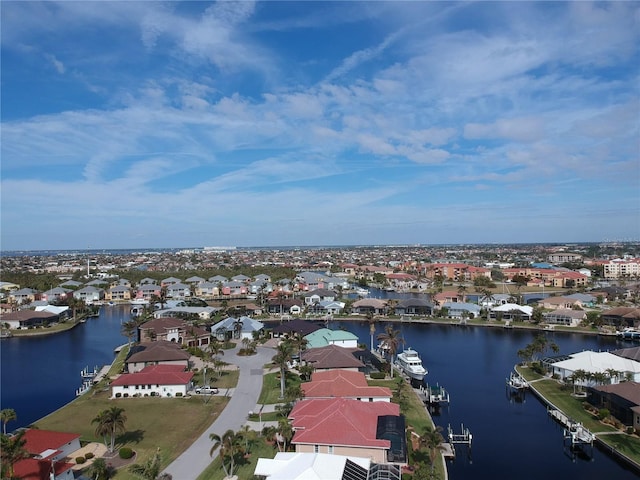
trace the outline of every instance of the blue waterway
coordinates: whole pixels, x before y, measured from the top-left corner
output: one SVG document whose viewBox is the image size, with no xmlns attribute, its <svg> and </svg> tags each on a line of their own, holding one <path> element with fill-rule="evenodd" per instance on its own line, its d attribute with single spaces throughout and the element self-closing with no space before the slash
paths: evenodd
<svg viewBox="0 0 640 480">
<path fill-rule="evenodd" d="M 544 406 L 529 393 L 521 403 L 508 399 L 504 381 L 518 359 L 516 352 L 531 341 L 533 333 L 527 331 L 434 325 L 395 324 L 410 347 L 414 348 L 420 353 L 429 372 L 427 380 L 444 386 L 451 393 L 451 406 L 433 419 L 445 429 L 449 423 L 459 432 L 461 422 L 473 432 L 472 462 L 467 460 L 465 449 L 460 449 L 456 461 L 447 466 L 451 480 L 481 479 L 566 479 L 571 478 L 621 480 L 638 478 L 635 473 L 595 448 L 592 460 L 571 459 L 562 446 L 562 429 L 549 419 Z M 7 425 L 10 430 L 28 425 L 74 399 L 76 390 L 81 384 L 80 371 L 85 367 L 110 363 L 114 357 L 113 349 L 127 341 L 121 334 L 121 321 L 129 319 L 129 307 L 103 307 L 100 316 L 68 332 L 46 337 L 4 339 L 0 344 L 1 358 L 0 407 L 16 409 L 18 420 Z M 565 354 L 587 349 L 602 350 L 620 348 L 629 345 L 601 337 L 547 332 L 560 347 L 560 353 Z M 370 345 L 369 328 L 367 322 L 332 322 L 331 328 L 343 327 L 358 335 L 361 343 Z M 380 322 L 376 334 L 383 331 L 385 324 Z"/>
<path fill-rule="evenodd" d="M 92 369 L 112 362 L 114 358 L 114 349 L 128 340 L 121 335 L 121 321 L 130 319 L 129 308 L 125 306 L 102 306 L 99 317 L 89 319 L 85 322 L 66 332 L 46 336 L 30 337 L 15 337 L 2 340 L 0 344 L 0 404 L 1 408 L 13 408 L 17 414 L 17 420 L 8 424 L 8 429 L 27 426 L 59 408 L 74 399 L 76 390 L 81 386 L 82 380 L 79 372 L 86 367 Z"/>
<path fill-rule="evenodd" d="M 517 351 L 532 341 L 534 332 L 493 328 L 395 323 L 394 328 L 399 329 L 406 342 L 406 347 L 414 348 L 419 352 L 428 371 L 426 382 L 443 385 L 451 396 L 451 405 L 433 417 L 436 424 L 443 427 L 445 436 L 449 423 L 458 434 L 463 423 L 473 434 L 471 458 L 468 462 L 466 447 L 459 447 L 457 459 L 448 466 L 450 479 L 511 479 L 526 480 L 579 478 L 583 480 L 592 479 L 626 479 L 637 478 L 636 474 L 594 447 L 592 460 L 573 459 L 563 447 L 563 430 L 549 418 L 545 407 L 530 393 L 525 395 L 524 401 L 518 402 L 508 397 L 505 382 L 512 368 L 518 362 Z M 546 333 L 560 348 L 559 354 L 567 354 L 588 349 L 607 350 L 630 346 L 602 337 L 551 332 Z M 365 322 L 332 322 L 330 328 L 345 328 L 358 336 L 361 344 L 370 345 L 369 325 Z M 377 326 L 376 336 L 384 330 L 385 323 L 381 321 Z"/>
</svg>

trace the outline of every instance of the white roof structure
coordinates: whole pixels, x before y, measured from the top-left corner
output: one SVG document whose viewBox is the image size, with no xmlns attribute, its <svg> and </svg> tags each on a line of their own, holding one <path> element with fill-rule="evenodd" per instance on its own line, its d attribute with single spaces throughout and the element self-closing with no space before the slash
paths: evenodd
<svg viewBox="0 0 640 480">
<path fill-rule="evenodd" d="M 621 372 L 630 372 L 635 376 L 640 375 L 640 362 L 618 356 L 608 352 L 596 352 L 588 350 L 579 353 L 571 354 L 569 359 L 556 362 L 551 364 L 554 370 L 565 370 L 565 372 L 574 372 L 577 370 L 583 370 L 589 373 L 605 373 L 610 369 Z"/>
<path fill-rule="evenodd" d="M 44 305 L 46 306 L 37 306 L 35 307 L 35 311 L 43 311 L 59 315 L 64 312 L 69 310 L 69 306 L 67 306 L 66 306 Z"/>
<path fill-rule="evenodd" d="M 510 303 L 505 303 L 507 304 L 500 305 L 493 308 L 492 307 L 492 311 L 499 312 L 504 312 L 519 311 L 529 316 L 531 316 L 533 312 L 533 307 L 529 306 L 522 306 L 518 304 Z"/>
<path fill-rule="evenodd" d="M 269 480 L 338 480 L 342 478 L 347 459 L 369 471 L 371 461 L 366 458 L 355 457 L 321 453 L 310 453 L 278 452 L 274 459 L 259 458 L 256 467 L 254 474 L 264 476 Z"/>
</svg>

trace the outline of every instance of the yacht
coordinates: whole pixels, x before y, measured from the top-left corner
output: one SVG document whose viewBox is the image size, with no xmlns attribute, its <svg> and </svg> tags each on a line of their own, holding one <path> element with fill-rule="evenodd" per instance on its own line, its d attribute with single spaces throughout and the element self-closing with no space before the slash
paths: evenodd
<svg viewBox="0 0 640 480">
<path fill-rule="evenodd" d="M 397 366 L 409 377 L 418 381 L 422 381 L 427 372 L 426 368 L 423 366 L 422 361 L 416 351 L 410 348 L 407 348 L 397 355 L 396 362 Z"/>
</svg>

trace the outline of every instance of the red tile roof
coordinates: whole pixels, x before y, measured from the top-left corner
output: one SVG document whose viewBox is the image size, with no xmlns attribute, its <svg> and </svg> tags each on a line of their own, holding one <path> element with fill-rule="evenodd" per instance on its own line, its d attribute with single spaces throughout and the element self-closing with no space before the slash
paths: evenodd
<svg viewBox="0 0 640 480">
<path fill-rule="evenodd" d="M 80 437 L 80 434 L 34 429 L 26 430 L 23 438 L 25 439 L 25 449 L 30 453 L 36 455 L 50 449 L 53 450 L 57 450 L 76 439 Z"/>
<path fill-rule="evenodd" d="M 293 444 L 309 444 L 336 445 L 386 449 L 390 447 L 390 440 L 376 439 L 377 421 L 379 416 L 390 415 L 399 416 L 399 405 L 388 402 L 363 402 L 350 399 L 338 398 L 336 399 L 311 399 L 299 401 L 295 406 L 289 416 L 294 430 Z"/>
<path fill-rule="evenodd" d="M 312 373 L 312 382 L 306 382 L 301 385 L 305 398 L 325 398 L 346 397 L 357 398 L 384 397 L 391 398 L 392 394 L 391 389 L 384 387 L 372 387 L 368 386 L 364 373 L 345 370 L 326 370 Z"/>
<path fill-rule="evenodd" d="M 194 376 L 194 372 L 185 372 L 182 365 L 162 365 L 156 365 L 148 366 L 138 372 L 129 374 L 123 374 L 111 383 L 112 386 L 135 385 L 183 385 L 189 383 Z"/>
<path fill-rule="evenodd" d="M 47 460 L 41 460 L 32 458 L 28 458 L 17 462 L 14 466 L 14 476 L 23 480 L 50 480 L 51 462 Z M 55 475 L 58 476 L 70 469 L 75 465 L 63 462 L 54 462 L 54 467 Z"/>
</svg>

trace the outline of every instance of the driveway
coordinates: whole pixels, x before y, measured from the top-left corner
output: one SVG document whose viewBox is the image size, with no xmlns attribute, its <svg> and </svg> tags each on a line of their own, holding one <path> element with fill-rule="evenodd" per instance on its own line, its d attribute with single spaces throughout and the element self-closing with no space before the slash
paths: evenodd
<svg viewBox="0 0 640 480">
<path fill-rule="evenodd" d="M 185 451 L 162 472 L 172 475 L 174 480 L 195 480 L 209 465 L 218 454 L 219 448 L 212 458 L 209 453 L 213 444 L 209 437 L 212 432 L 221 435 L 228 430 L 238 431 L 246 422 L 249 412 L 254 411 L 262 388 L 263 378 L 263 368 L 265 364 L 270 363 L 275 353 L 274 349 L 262 346 L 258 347 L 257 354 L 250 356 L 237 356 L 238 346 L 234 349 L 225 351 L 225 361 L 239 366 L 239 379 L 233 395 L 224 410 L 206 431 Z"/>
</svg>

